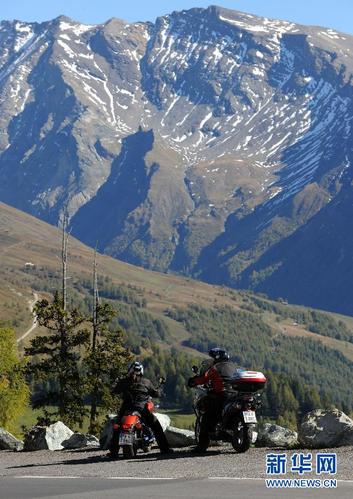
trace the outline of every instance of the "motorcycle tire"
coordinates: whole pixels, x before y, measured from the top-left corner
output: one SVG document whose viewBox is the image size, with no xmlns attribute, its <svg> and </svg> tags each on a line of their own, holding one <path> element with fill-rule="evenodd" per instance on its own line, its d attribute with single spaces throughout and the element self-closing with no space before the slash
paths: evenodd
<svg viewBox="0 0 353 499">
<path fill-rule="evenodd" d="M 206 435 L 201 435 L 201 428 L 202 420 L 203 416 L 199 417 L 201 418 L 197 417 L 195 423 L 195 438 L 197 446 L 200 450 L 207 450 L 207 449 L 210 444 L 210 438 L 208 434 Z"/>
<path fill-rule="evenodd" d="M 109 446 L 109 457 L 113 459 L 114 459 L 118 458 L 120 446 L 119 448 L 119 434 L 118 432 L 114 432 Z"/>
<path fill-rule="evenodd" d="M 109 449 L 109 457 L 113 459 L 117 459 L 119 456 L 119 447 L 115 448 L 113 448 Z"/>
<path fill-rule="evenodd" d="M 237 453 L 242 453 L 246 452 L 249 448 L 251 443 L 251 437 L 250 439 L 249 429 L 242 419 L 239 418 L 235 421 L 233 434 L 231 442 L 234 449 Z"/>
<path fill-rule="evenodd" d="M 126 459 L 131 459 L 135 457 L 137 453 L 137 449 L 136 445 L 125 445 L 122 447 L 123 451 L 123 457 Z"/>
</svg>

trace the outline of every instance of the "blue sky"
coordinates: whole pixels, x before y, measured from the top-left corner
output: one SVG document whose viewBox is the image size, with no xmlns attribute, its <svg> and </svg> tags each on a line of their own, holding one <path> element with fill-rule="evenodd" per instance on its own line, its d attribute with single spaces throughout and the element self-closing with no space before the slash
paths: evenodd
<svg viewBox="0 0 353 499">
<path fill-rule="evenodd" d="M 61 14 L 66 15 L 80 22 L 92 24 L 101 23 L 112 17 L 119 17 L 128 21 L 149 20 L 153 21 L 157 17 L 175 10 L 180 10 L 195 7 L 206 7 L 212 3 L 220 6 L 264 16 L 285 19 L 304 24 L 323 25 L 353 34 L 353 0 L 217 0 L 204 1 L 200 0 L 73 0 L 2 0 L 0 7 L 0 20 L 9 19 L 18 19 L 26 21 L 42 21 L 51 19 Z"/>
</svg>

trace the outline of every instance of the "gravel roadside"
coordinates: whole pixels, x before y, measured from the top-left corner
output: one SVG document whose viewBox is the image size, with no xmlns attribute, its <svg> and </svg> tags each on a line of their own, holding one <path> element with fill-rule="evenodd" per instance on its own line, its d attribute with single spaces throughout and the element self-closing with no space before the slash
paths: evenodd
<svg viewBox="0 0 353 499">
<path fill-rule="evenodd" d="M 112 460 L 108 458 L 106 451 L 95 450 L 57 451 L 18 452 L 0 451 L 0 476 L 54 476 L 97 477 L 184 478 L 226 477 L 249 478 L 266 478 L 266 453 L 287 453 L 288 463 L 294 451 L 287 451 L 263 448 L 259 449 L 252 448 L 244 454 L 237 454 L 229 447 L 222 448 L 212 448 L 206 455 L 198 456 L 190 454 L 190 449 L 177 450 L 174 454 L 167 456 L 159 456 L 158 450 L 154 450 L 148 454 L 139 454 L 137 458 L 132 460 Z M 337 452 L 337 474 L 335 478 L 342 480 L 353 480 L 353 446 L 334 449 L 323 449 L 318 452 Z M 317 451 L 299 450 L 305 453 L 312 452 L 314 463 Z M 304 478 L 317 477 L 314 473 L 305 473 Z M 295 476 L 288 473 L 286 477 Z"/>
</svg>

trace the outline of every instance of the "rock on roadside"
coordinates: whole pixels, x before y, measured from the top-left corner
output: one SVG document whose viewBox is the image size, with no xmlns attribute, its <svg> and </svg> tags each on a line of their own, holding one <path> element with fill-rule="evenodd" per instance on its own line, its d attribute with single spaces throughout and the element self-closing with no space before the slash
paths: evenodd
<svg viewBox="0 0 353 499">
<path fill-rule="evenodd" d="M 101 432 L 100 439 L 99 438 L 100 448 L 103 450 L 108 450 L 113 433 L 113 420 L 118 416 L 115 414 L 111 414 L 106 417 L 106 421 L 104 426 Z"/>
<path fill-rule="evenodd" d="M 92 448 L 99 448 L 99 440 L 93 435 L 87 434 L 83 434 L 76 431 L 70 438 L 62 442 L 62 446 L 66 449 L 77 449 L 89 447 Z"/>
<path fill-rule="evenodd" d="M 196 441 L 194 432 L 189 430 L 181 429 L 174 427 L 170 426 L 166 429 L 165 434 L 168 442 L 171 447 L 179 448 L 182 447 L 187 447 L 195 445 Z"/>
<path fill-rule="evenodd" d="M 154 414 L 158 420 L 161 425 L 164 432 L 165 432 L 170 425 L 171 424 L 171 420 L 169 416 L 165 414 L 163 414 L 156 412 Z"/>
<path fill-rule="evenodd" d="M 299 428 L 299 440 L 302 445 L 309 448 L 324 448 L 337 447 L 347 445 L 353 445 L 353 421 L 344 413 L 338 409 L 328 410 L 319 409 L 310 412 L 304 416 L 303 420 Z"/>
<path fill-rule="evenodd" d="M 85 435 L 87 442 L 86 446 L 89 447 L 95 448 L 99 448 L 100 445 L 99 440 L 95 435 L 87 434 Z"/>
<path fill-rule="evenodd" d="M 49 426 L 35 426 L 29 430 L 29 432 L 25 435 L 24 446 L 24 451 L 49 450 L 60 450 L 64 448 L 62 444 L 66 440 L 67 440 L 73 435 L 73 431 L 60 421 L 59 421 Z"/>
<path fill-rule="evenodd" d="M 18 439 L 9 432 L 6 430 L 2 428 L 0 428 L 0 450 L 8 450 L 19 451 L 23 449 L 23 441 L 22 441 Z"/>
<path fill-rule="evenodd" d="M 262 427 L 259 428 L 258 438 L 256 444 L 257 447 L 280 447 L 285 449 L 289 449 L 294 448 L 298 446 L 298 436 L 297 432 L 291 430 L 278 425 L 269 423 L 265 423 Z"/>
</svg>

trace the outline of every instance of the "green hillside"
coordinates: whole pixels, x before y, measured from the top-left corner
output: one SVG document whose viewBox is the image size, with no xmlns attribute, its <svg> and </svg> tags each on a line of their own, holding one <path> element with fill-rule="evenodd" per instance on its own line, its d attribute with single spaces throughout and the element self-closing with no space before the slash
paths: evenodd
<svg viewBox="0 0 353 499">
<path fill-rule="evenodd" d="M 265 413 L 270 417 L 280 418 L 287 412 L 287 419 L 293 421 L 293 417 L 316 404 L 328 405 L 332 403 L 348 411 L 352 411 L 353 389 L 348 379 L 353 366 L 353 319 L 269 300 L 264 296 L 211 285 L 172 275 L 148 271 L 98 254 L 99 289 L 101 298 L 115 305 L 119 311 L 118 321 L 126 330 L 126 341 L 137 355 L 146 357 L 147 372 L 154 377 L 160 373 L 168 377 L 165 405 L 175 405 L 189 411 L 191 404 L 191 392 L 184 387 L 192 363 L 205 355 L 210 347 L 220 345 L 228 348 L 236 364 L 264 371 L 269 375 L 269 388 L 265 396 Z M 60 286 L 60 265 L 61 235 L 58 229 L 6 205 L 0 203 L 0 275 L 2 286 L 0 293 L 0 322 L 14 326 L 18 339 L 24 335 L 33 322 L 28 303 L 34 300 L 34 292 L 40 297 L 48 296 Z M 68 269 L 69 301 L 88 313 L 91 303 L 91 293 L 93 250 L 70 237 Z M 39 330 L 35 329 L 18 345 L 21 350 Z"/>
</svg>

